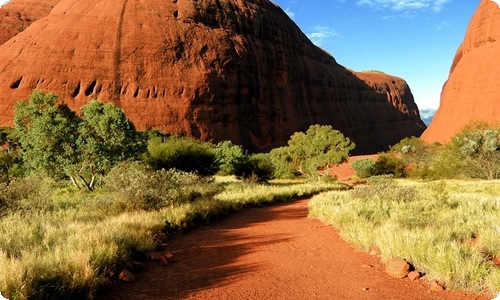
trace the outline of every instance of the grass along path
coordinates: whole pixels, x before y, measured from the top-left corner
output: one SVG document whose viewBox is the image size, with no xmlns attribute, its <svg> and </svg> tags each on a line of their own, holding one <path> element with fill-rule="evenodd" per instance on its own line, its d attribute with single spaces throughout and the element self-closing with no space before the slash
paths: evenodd
<svg viewBox="0 0 500 300">
<path fill-rule="evenodd" d="M 429 280 L 435 279 L 449 288 L 475 291 L 497 295 L 500 291 L 500 268 L 494 263 L 494 259 L 500 257 L 500 181 L 446 181 L 426 183 L 405 181 L 380 180 L 372 186 L 360 186 L 351 191 L 326 193 L 314 197 L 310 204 L 310 217 L 316 218 L 339 229 L 341 237 L 358 248 L 368 252 L 373 246 L 379 247 L 383 261 L 393 258 L 402 258 L 409 262 Z"/>
</svg>

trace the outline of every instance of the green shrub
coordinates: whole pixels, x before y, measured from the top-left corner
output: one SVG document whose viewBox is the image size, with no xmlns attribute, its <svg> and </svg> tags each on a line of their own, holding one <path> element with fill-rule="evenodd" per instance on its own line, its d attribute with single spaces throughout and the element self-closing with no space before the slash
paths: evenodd
<svg viewBox="0 0 500 300">
<path fill-rule="evenodd" d="M 36 176 L 14 178 L 9 184 L 4 183 L 0 185 L 0 206 L 10 211 L 21 210 L 43 210 L 50 209 L 50 197 L 51 191 L 54 187 L 54 182 L 48 178 Z"/>
<path fill-rule="evenodd" d="M 194 172 L 203 176 L 214 175 L 218 170 L 216 161 L 216 157 L 214 148 L 211 144 L 180 137 L 172 137 L 166 138 L 158 137 L 154 137 L 149 139 L 148 148 L 148 153 L 144 160 L 153 170 L 170 169 L 175 169 L 187 172 Z"/>
<path fill-rule="evenodd" d="M 105 187 L 113 195 L 112 204 L 115 209 L 128 211 L 131 210 L 157 210 L 165 207 L 178 205 L 183 203 L 190 202 L 202 197 L 208 198 L 214 195 L 219 191 L 217 186 L 211 183 L 210 179 L 204 178 L 193 173 L 189 173 L 173 169 L 154 171 L 137 162 L 122 164 L 112 169 L 110 173 L 105 177 Z"/>
<path fill-rule="evenodd" d="M 398 178 L 405 177 L 405 169 L 406 167 L 404 161 L 393 154 L 387 153 L 380 153 L 378 158 L 373 167 L 374 171 L 374 175 L 380 175 L 391 174 Z"/>
<path fill-rule="evenodd" d="M 274 167 L 272 163 L 268 154 L 261 153 L 257 154 L 254 154 L 247 158 L 241 160 L 235 164 L 235 174 L 238 178 L 248 182 L 257 183 L 261 183 L 266 182 L 273 178 L 274 171 Z"/>
<path fill-rule="evenodd" d="M 350 163 L 351 166 L 355 172 L 356 176 L 360 177 L 361 178 L 367 178 L 373 176 L 374 174 L 375 161 L 373 159 L 367 158 L 363 158 L 361 159 L 355 160 Z"/>
<path fill-rule="evenodd" d="M 217 144 L 215 149 L 216 161 L 219 168 L 218 175 L 226 176 L 227 175 L 234 175 L 236 170 L 235 169 L 235 165 L 244 160 L 248 159 L 248 155 L 242 147 L 238 145 L 234 145 L 231 141 L 224 141 Z"/>
</svg>

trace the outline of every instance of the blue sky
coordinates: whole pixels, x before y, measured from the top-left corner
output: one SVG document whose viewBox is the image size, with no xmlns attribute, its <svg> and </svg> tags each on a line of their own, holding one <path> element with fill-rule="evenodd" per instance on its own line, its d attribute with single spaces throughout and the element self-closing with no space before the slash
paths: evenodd
<svg viewBox="0 0 500 300">
<path fill-rule="evenodd" d="M 430 108 L 437 109 L 443 84 L 447 80 L 450 66 L 456 51 L 462 41 L 470 19 L 481 0 L 271 0 L 282 8 L 311 40 L 334 56 L 338 63 L 355 71 L 376 70 L 404 78 L 410 86 L 416 102 L 420 109 Z"/>
</svg>

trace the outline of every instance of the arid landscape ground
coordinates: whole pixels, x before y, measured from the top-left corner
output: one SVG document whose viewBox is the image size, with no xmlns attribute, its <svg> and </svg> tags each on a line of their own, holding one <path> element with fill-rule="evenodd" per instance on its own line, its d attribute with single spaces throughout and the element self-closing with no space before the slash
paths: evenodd
<svg viewBox="0 0 500 300">
<path fill-rule="evenodd" d="M 432 291 L 425 277 L 414 281 L 407 278 L 399 279 L 389 276 L 380 257 L 356 250 L 341 239 L 336 229 L 307 217 L 309 198 L 290 203 L 246 209 L 212 224 L 199 227 L 187 233 L 169 236 L 167 250 L 175 256 L 174 260 L 166 266 L 156 261 L 146 262 L 146 269 L 136 274 L 137 281 L 133 283 L 116 281 L 111 288 L 100 295 L 100 299 L 251 299 L 433 299 L 470 299 L 485 300 L 493 297 L 462 291 Z M 332 174 L 340 180 L 353 183 L 352 179 L 354 172 L 348 162 L 331 169 Z M 350 160 L 365 158 L 376 159 L 376 155 L 354 157 Z"/>
<path fill-rule="evenodd" d="M 380 259 L 367 253 L 357 251 L 342 240 L 335 229 L 318 221 L 307 218 L 308 199 L 283 204 L 247 209 L 209 225 L 201 226 L 187 233 L 168 237 L 169 241 L 168 251 L 175 255 L 174 261 L 165 266 L 157 262 L 146 262 L 146 270 L 136 273 L 136 283 L 115 282 L 110 289 L 100 295 L 99 299 L 121 300 L 126 299 L 150 300 L 169 299 L 324 299 L 436 299 L 461 300 L 470 299 L 485 300 L 493 297 L 460 291 L 432 292 L 425 278 L 414 281 L 389 277 Z"/>
</svg>

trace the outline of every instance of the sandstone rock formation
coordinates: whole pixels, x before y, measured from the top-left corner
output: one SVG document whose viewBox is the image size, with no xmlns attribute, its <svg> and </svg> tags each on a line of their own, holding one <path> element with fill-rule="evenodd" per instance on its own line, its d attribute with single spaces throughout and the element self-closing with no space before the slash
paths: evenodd
<svg viewBox="0 0 500 300">
<path fill-rule="evenodd" d="M 356 153 L 376 153 L 410 135 L 419 136 L 425 128 L 409 88 L 403 79 L 379 73 L 357 73 L 340 66 L 331 55 L 312 44 L 300 30 L 279 7 L 267 0 L 115 0 L 60 0 L 47 17 L 39 20 L 0 47 L 0 125 L 12 125 L 14 102 L 26 98 L 34 88 L 54 92 L 75 111 L 94 97 L 120 106 L 139 129 L 154 128 L 187 135 L 215 142 L 228 139 L 249 149 L 264 150 L 284 144 L 294 132 L 306 130 L 311 124 L 330 124 L 351 138 L 357 144 Z"/>
<path fill-rule="evenodd" d="M 471 121 L 499 122 L 500 118 L 500 83 L 500 9 L 496 3 L 490 0 L 481 0 L 479 5 L 470 22 L 463 42 L 457 51 L 451 67 L 448 81 L 444 84 L 440 106 L 431 124 L 421 137 L 428 142 L 446 142 Z"/>
<path fill-rule="evenodd" d="M 60 0 L 10 0 L 9 2 L 0 8 L 0 45 L 28 27 L 33 22 L 48 15 L 52 9 Z"/>
</svg>

